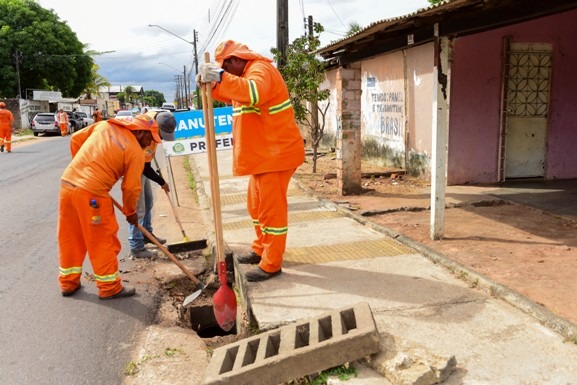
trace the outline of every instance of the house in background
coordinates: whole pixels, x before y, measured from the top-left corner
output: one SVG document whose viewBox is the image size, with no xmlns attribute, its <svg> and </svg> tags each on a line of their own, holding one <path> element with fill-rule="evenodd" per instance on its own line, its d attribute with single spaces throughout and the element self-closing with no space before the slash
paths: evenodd
<svg viewBox="0 0 577 385">
<path fill-rule="evenodd" d="M 106 117 L 113 117 L 116 111 L 120 109 L 125 109 L 129 110 L 135 107 L 141 108 L 144 104 L 143 100 L 144 94 L 144 90 L 142 86 L 138 86 L 130 85 L 126 86 L 120 85 L 112 85 L 107 87 L 101 87 L 99 91 L 99 96 L 97 99 L 97 104 L 100 110 L 104 113 Z M 132 87 L 131 100 L 122 102 L 117 98 L 118 94 L 122 92 L 126 92 L 127 87 Z"/>
<path fill-rule="evenodd" d="M 577 84 L 577 46 L 574 41 L 577 31 L 577 0 L 523 0 L 447 0 L 439 4 L 402 17 L 376 22 L 356 34 L 321 48 L 318 52 L 329 65 L 324 86 L 331 91 L 326 136 L 336 142 L 339 184 L 343 195 L 360 187 L 360 157 L 368 158 L 384 166 L 398 167 L 426 179 L 449 184 L 491 184 L 521 178 L 544 180 L 577 178 L 577 153 L 572 149 L 577 141 L 577 121 L 573 114 Z"/>
</svg>

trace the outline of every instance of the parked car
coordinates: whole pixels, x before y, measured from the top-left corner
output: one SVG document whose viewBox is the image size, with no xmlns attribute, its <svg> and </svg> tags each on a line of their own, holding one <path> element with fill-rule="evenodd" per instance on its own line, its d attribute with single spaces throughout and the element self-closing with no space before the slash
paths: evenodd
<svg viewBox="0 0 577 385">
<path fill-rule="evenodd" d="M 171 112 L 173 112 L 177 109 L 176 108 L 175 104 L 171 103 L 163 103 L 161 107 L 163 109 L 167 110 Z"/>
<path fill-rule="evenodd" d="M 90 125 L 94 124 L 94 119 L 86 113 L 84 112 L 77 112 L 75 113 L 83 119 L 83 123 L 82 127 L 86 127 Z"/>
<path fill-rule="evenodd" d="M 54 113 L 47 112 L 45 113 L 41 112 L 36 114 L 32 120 L 31 124 L 31 128 L 34 136 L 38 136 L 40 133 L 44 134 L 53 133 L 60 134 L 60 130 L 59 125 Z"/>
<path fill-rule="evenodd" d="M 129 117 L 133 117 L 133 115 L 131 111 L 129 110 L 118 110 L 115 115 L 115 118 Z"/>
</svg>

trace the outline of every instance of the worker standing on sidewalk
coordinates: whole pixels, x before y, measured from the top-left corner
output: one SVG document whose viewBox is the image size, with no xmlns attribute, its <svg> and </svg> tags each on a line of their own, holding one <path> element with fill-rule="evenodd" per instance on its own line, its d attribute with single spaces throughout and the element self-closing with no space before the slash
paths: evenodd
<svg viewBox="0 0 577 385">
<path fill-rule="evenodd" d="M 305 155 L 303 139 L 297 126 L 286 85 L 280 73 L 269 59 L 251 50 L 246 45 L 229 40 L 220 44 L 215 51 L 215 63 L 202 63 L 196 82 L 210 83 L 214 86 L 213 91 L 214 98 L 233 106 L 233 172 L 235 176 L 250 175 L 247 197 L 247 207 L 253 223 L 256 235 L 249 253 L 237 257 L 239 263 L 258 263 L 258 267 L 245 273 L 248 281 L 262 281 L 280 274 L 285 250 L 288 227 L 288 212 L 287 193 L 289 182 L 296 168 L 304 162 Z"/>
<path fill-rule="evenodd" d="M 87 252 L 92 265 L 100 299 L 110 299 L 132 296 L 136 289 L 123 287 L 119 274 L 117 256 L 122 246 L 117 236 L 118 226 L 110 191 L 117 181 L 122 178 L 121 184 L 123 205 L 123 213 L 130 224 L 137 224 L 136 207 L 141 188 L 141 177 L 144 165 L 144 148 L 150 145 L 152 141 L 161 142 L 156 122 L 148 116 L 140 115 L 130 120 L 122 120 L 112 119 L 92 125 L 72 135 L 70 147 L 73 158 L 61 177 L 61 188 L 59 196 L 58 238 L 60 275 L 59 280 L 62 295 L 67 297 L 76 293 L 81 287 L 82 266 Z"/>
<path fill-rule="evenodd" d="M 69 134 L 68 129 L 69 121 L 68 114 L 61 107 L 57 115 L 57 118 L 59 125 L 61 133 L 61 136 L 65 136 Z"/>
<path fill-rule="evenodd" d="M 163 177 L 152 168 L 151 163 L 154 158 L 158 143 L 154 142 L 144 149 L 145 159 L 143 174 L 141 180 L 142 186 L 137 205 L 137 212 L 140 224 L 144 228 L 162 244 L 166 243 L 166 239 L 160 238 L 153 233 L 152 222 L 152 211 L 154 203 L 154 199 L 150 180 L 155 181 L 166 193 L 170 192 L 169 184 L 163 179 Z M 128 228 L 129 232 L 130 256 L 136 258 L 152 258 L 156 255 L 145 247 L 145 243 L 154 243 L 144 235 L 137 226 L 130 223 Z M 176 125 L 176 121 L 172 113 L 165 111 L 161 112 L 151 111 L 145 114 L 156 120 L 159 128 L 159 132 L 162 140 L 170 141 L 174 140 L 174 132 Z"/>
<path fill-rule="evenodd" d="M 0 102 L 0 152 L 4 152 L 4 148 L 6 147 L 7 154 L 11 152 L 11 138 L 14 120 L 12 112 L 6 108 L 5 102 Z"/>
</svg>

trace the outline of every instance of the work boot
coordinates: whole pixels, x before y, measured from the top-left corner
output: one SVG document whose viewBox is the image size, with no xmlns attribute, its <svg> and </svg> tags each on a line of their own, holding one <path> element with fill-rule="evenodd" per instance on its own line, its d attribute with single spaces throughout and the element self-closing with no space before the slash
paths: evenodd
<svg viewBox="0 0 577 385">
<path fill-rule="evenodd" d="M 152 233 L 150 234 L 155 237 L 158 241 L 160 244 L 164 244 L 168 241 L 165 239 L 157 237 Z M 144 243 L 150 244 L 154 244 L 154 242 L 145 235 L 143 234 L 144 239 Z"/>
<path fill-rule="evenodd" d="M 245 273 L 245 278 L 246 276 L 247 281 L 252 282 L 264 281 L 281 274 L 283 269 L 279 269 L 278 271 L 271 273 L 267 272 L 263 270 L 259 267 L 258 267 L 254 269 Z"/>
<path fill-rule="evenodd" d="M 3 144 L 1 145 L 0 146 L 0 152 L 4 152 L 4 144 Z"/>
<path fill-rule="evenodd" d="M 129 297 L 134 295 L 135 293 L 135 288 L 132 287 L 128 287 L 124 286 L 120 292 L 111 296 L 105 297 L 100 297 L 99 295 L 99 299 L 103 300 L 107 300 L 119 298 Z"/>
<path fill-rule="evenodd" d="M 147 259 L 155 258 L 156 254 L 143 247 L 142 249 L 131 249 L 130 252 L 130 257 L 142 259 Z"/>
<path fill-rule="evenodd" d="M 61 291 L 61 295 L 64 297 L 68 297 L 74 295 L 82 286 L 80 283 L 74 290 L 68 291 Z"/>
<path fill-rule="evenodd" d="M 260 263 L 261 259 L 261 256 L 260 256 L 253 251 L 251 249 L 250 252 L 240 255 L 236 257 L 238 263 L 243 264 L 256 264 Z"/>
</svg>

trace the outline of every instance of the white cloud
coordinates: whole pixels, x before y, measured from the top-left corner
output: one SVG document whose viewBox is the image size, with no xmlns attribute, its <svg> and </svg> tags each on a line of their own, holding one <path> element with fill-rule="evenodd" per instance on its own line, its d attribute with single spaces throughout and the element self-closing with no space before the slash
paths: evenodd
<svg viewBox="0 0 577 385">
<path fill-rule="evenodd" d="M 90 50 L 115 52 L 95 57 L 95 61 L 100 67 L 100 73 L 115 85 L 142 85 L 146 91 L 153 89 L 164 93 L 166 100 L 173 100 L 175 92 L 175 76 L 183 74 L 184 66 L 190 71 L 193 61 L 193 45 L 186 42 L 156 27 L 148 27 L 149 23 L 158 25 L 190 42 L 193 42 L 193 29 L 197 31 L 199 36 L 198 49 L 199 63 L 203 62 L 204 48 L 212 55 L 217 44 L 222 40 L 231 39 L 245 43 L 252 49 L 270 57 L 270 48 L 276 46 L 276 36 L 277 0 L 213 0 L 209 3 L 187 0 L 156 1 L 146 0 L 100 0 L 96 2 L 81 0 L 37 0 L 42 7 L 52 10 L 76 32 L 79 40 L 88 45 Z M 315 22 L 321 23 L 326 31 L 321 37 L 324 44 L 343 38 L 351 22 L 356 22 L 363 27 L 376 21 L 410 13 L 428 5 L 428 0 L 288 0 L 289 14 L 289 42 L 305 32 L 304 18 L 312 15 Z M 218 11 L 226 8 L 230 10 L 228 19 L 222 21 L 216 29 Z"/>
</svg>

